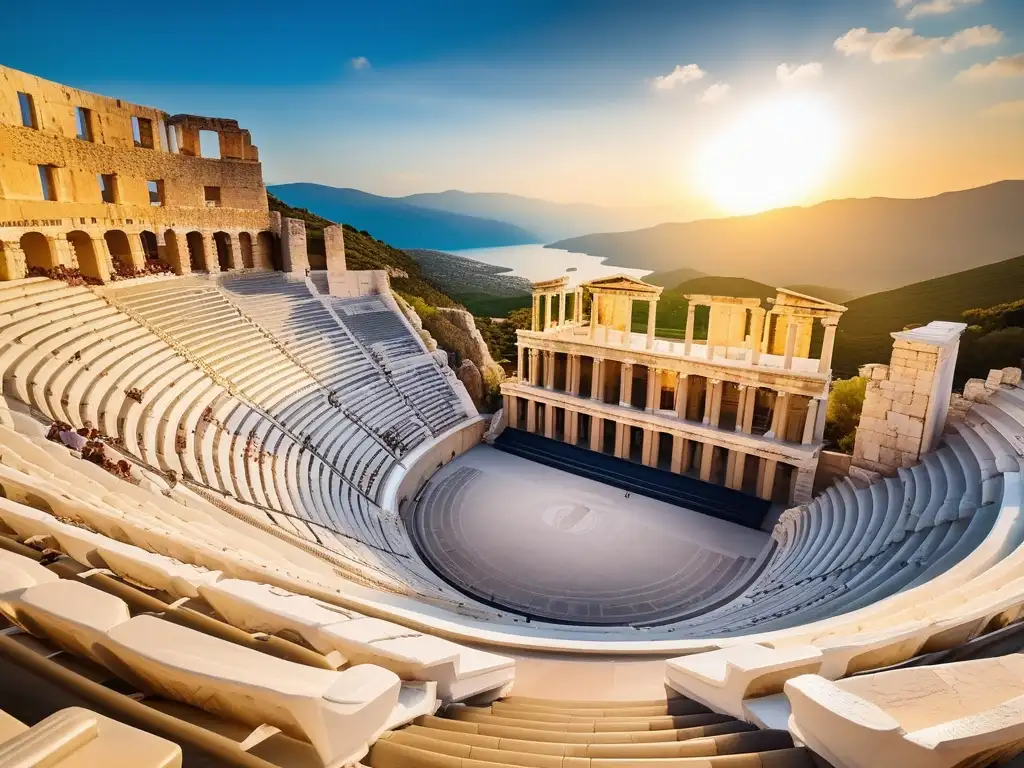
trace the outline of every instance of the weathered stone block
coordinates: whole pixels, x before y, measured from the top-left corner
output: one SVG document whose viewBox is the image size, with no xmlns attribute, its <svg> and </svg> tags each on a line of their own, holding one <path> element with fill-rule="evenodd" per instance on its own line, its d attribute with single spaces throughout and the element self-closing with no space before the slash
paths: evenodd
<svg viewBox="0 0 1024 768">
<path fill-rule="evenodd" d="M 990 390 L 997 390 L 1002 384 L 1003 373 L 1001 369 L 992 369 L 989 373 L 985 380 L 985 387 Z"/>
<path fill-rule="evenodd" d="M 986 387 L 986 381 L 978 378 L 974 378 L 968 380 L 964 388 L 963 395 L 964 399 L 974 402 L 986 403 L 989 398 L 989 391 Z"/>
<path fill-rule="evenodd" d="M 1013 367 L 1009 367 L 1002 369 L 1002 384 L 1012 386 L 1016 386 L 1020 384 L 1022 376 L 1022 372 L 1021 368 Z"/>
</svg>

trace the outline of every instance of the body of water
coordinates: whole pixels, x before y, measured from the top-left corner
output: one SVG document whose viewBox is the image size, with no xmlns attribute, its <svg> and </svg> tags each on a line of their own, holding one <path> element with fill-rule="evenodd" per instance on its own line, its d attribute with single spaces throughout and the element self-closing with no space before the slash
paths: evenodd
<svg viewBox="0 0 1024 768">
<path fill-rule="evenodd" d="M 522 245 L 450 251 L 454 255 L 497 266 L 507 267 L 511 269 L 510 275 L 523 277 L 532 282 L 548 280 L 564 275 L 570 277 L 570 285 L 616 274 L 626 274 L 640 278 L 651 273 L 649 270 L 625 268 L 605 264 L 605 258 L 558 249 L 545 248 L 542 244 Z"/>
</svg>

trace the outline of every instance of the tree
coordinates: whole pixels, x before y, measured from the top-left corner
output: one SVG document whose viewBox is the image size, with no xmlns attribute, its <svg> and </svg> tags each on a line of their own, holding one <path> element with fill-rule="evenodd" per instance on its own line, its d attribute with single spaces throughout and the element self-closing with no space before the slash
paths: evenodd
<svg viewBox="0 0 1024 768">
<path fill-rule="evenodd" d="M 857 426 L 858 426 L 866 393 L 867 379 L 860 377 L 834 381 L 829 395 L 826 413 L 825 438 L 826 442 L 836 445 L 839 451 L 852 454 Z"/>
</svg>

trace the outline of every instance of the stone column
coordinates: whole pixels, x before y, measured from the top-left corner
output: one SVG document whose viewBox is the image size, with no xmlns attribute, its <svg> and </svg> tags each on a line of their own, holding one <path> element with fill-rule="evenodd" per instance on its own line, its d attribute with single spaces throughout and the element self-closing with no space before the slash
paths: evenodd
<svg viewBox="0 0 1024 768">
<path fill-rule="evenodd" d="M 600 296 L 597 294 L 593 294 L 590 314 L 589 331 L 589 340 L 596 340 L 599 309 L 599 304 Z"/>
<path fill-rule="evenodd" d="M 536 411 L 537 405 L 535 401 L 528 399 L 526 401 L 527 420 L 526 431 L 532 434 L 536 432 Z"/>
<path fill-rule="evenodd" d="M 659 405 L 658 401 L 660 392 L 660 369 L 648 367 L 648 373 L 646 397 L 646 412 L 653 413 Z"/>
<path fill-rule="evenodd" d="M 204 269 L 211 274 L 220 273 L 220 268 L 217 253 L 216 243 L 212 231 L 203 230 L 202 236 L 204 255 Z"/>
<path fill-rule="evenodd" d="M 528 351 L 530 360 L 529 373 L 529 381 L 532 386 L 540 386 L 540 372 L 539 367 L 540 351 L 531 347 Z"/>
<path fill-rule="evenodd" d="M 735 432 L 742 432 L 746 406 L 746 401 L 748 394 L 749 386 L 741 383 L 738 387 L 739 394 L 737 406 L 737 414 L 735 428 Z"/>
<path fill-rule="evenodd" d="M 791 397 L 789 393 L 781 393 L 779 406 L 779 416 L 774 438 L 778 441 L 786 441 L 786 437 L 788 429 L 789 416 Z"/>
<path fill-rule="evenodd" d="M 657 300 L 651 300 L 649 304 L 646 343 L 646 349 L 651 350 L 654 345 L 656 322 Z"/>
<path fill-rule="evenodd" d="M 750 338 L 751 360 L 751 365 L 758 365 L 762 347 L 762 338 L 764 334 L 765 317 L 766 311 L 760 308 L 753 308 L 751 311 L 751 331 Z"/>
<path fill-rule="evenodd" d="M 699 476 L 702 481 L 706 482 L 710 482 L 711 478 L 713 454 L 714 453 L 713 446 L 709 443 L 701 443 L 700 454 L 700 461 Z"/>
<path fill-rule="evenodd" d="M 242 251 L 239 232 L 233 232 L 229 234 L 230 246 L 230 264 L 232 270 L 239 270 L 243 268 Z"/>
<path fill-rule="evenodd" d="M 758 496 L 765 500 L 771 500 L 773 492 L 778 461 L 763 458 L 760 459 L 761 465 L 759 469 Z"/>
<path fill-rule="evenodd" d="M 725 480 L 725 487 L 729 488 L 733 488 L 733 480 L 737 458 L 736 457 L 737 451 L 728 448 L 727 453 Z"/>
<path fill-rule="evenodd" d="M 689 439 L 684 439 L 683 441 L 681 463 L 683 473 L 684 472 L 688 471 L 693 462 L 693 453 L 696 441 Z"/>
<path fill-rule="evenodd" d="M 827 397 L 819 398 L 819 405 L 816 414 L 817 415 L 814 432 L 814 440 L 819 442 L 823 440 L 827 413 Z"/>
<path fill-rule="evenodd" d="M 729 452 L 732 466 L 732 473 L 727 478 L 727 486 L 735 490 L 741 490 L 742 488 L 746 459 L 746 455 L 743 451 L 733 450 Z"/>
<path fill-rule="evenodd" d="M 566 293 L 563 287 L 559 294 L 559 318 L 558 323 L 559 327 L 565 326 L 566 311 L 565 313 L 566 305 Z"/>
<path fill-rule="evenodd" d="M 592 365 L 591 394 L 591 399 L 600 401 L 603 400 L 603 372 L 602 360 L 598 358 L 593 358 Z"/>
<path fill-rule="evenodd" d="M 746 399 L 745 406 L 742 416 L 742 432 L 748 434 L 752 434 L 752 426 L 758 390 L 758 387 L 748 387 L 748 391 Z"/>
<path fill-rule="evenodd" d="M 824 328 L 824 335 L 818 369 L 818 373 L 826 373 L 830 372 L 837 326 L 837 320 L 830 318 L 824 318 L 822 321 Z"/>
<path fill-rule="evenodd" d="M 710 426 L 713 407 L 714 393 L 714 386 L 715 380 L 711 379 L 705 379 L 705 386 L 704 411 L 703 415 L 702 422 L 705 426 Z"/>
<path fill-rule="evenodd" d="M 772 440 L 778 432 L 778 427 L 781 409 L 784 407 L 783 393 L 779 392 L 775 392 L 775 398 L 772 407 L 772 412 L 769 430 L 765 433 L 765 437 Z"/>
<path fill-rule="evenodd" d="M 551 439 L 554 435 L 554 431 L 556 415 L 556 407 L 547 402 L 544 406 L 544 437 Z"/>
<path fill-rule="evenodd" d="M 652 435 L 653 435 L 650 453 L 650 461 L 649 466 L 656 468 L 658 465 L 660 457 L 660 449 L 661 445 L 660 432 L 659 430 L 652 430 Z"/>
<path fill-rule="evenodd" d="M 814 440 L 814 435 L 817 422 L 817 413 L 820 401 L 816 398 L 809 398 L 808 407 L 802 437 L 802 444 L 807 445 L 811 444 Z"/>
<path fill-rule="evenodd" d="M 98 276 L 103 283 L 109 282 L 113 268 L 112 258 L 109 252 L 106 241 L 103 236 L 91 238 L 92 246 L 100 275 Z"/>
<path fill-rule="evenodd" d="M 621 422 L 615 421 L 615 457 L 623 459 L 628 458 L 626 448 L 628 429 L 626 425 Z"/>
<path fill-rule="evenodd" d="M 590 439 L 589 444 L 590 450 L 597 452 L 601 452 L 603 447 L 604 421 L 602 418 L 592 414 L 590 421 Z"/>
<path fill-rule="evenodd" d="M 549 350 L 544 352 L 544 387 L 550 390 L 554 390 L 555 370 L 555 353 Z"/>
<path fill-rule="evenodd" d="M 645 466 L 651 467 L 654 466 L 652 459 L 654 440 L 656 433 L 654 430 L 644 428 L 643 432 L 641 462 Z"/>
<path fill-rule="evenodd" d="M 518 344 L 517 347 L 517 374 L 520 381 L 523 381 L 525 372 L 524 367 L 524 348 L 522 344 Z"/>
<path fill-rule="evenodd" d="M 792 368 L 793 361 L 799 329 L 798 323 L 790 322 L 787 327 L 787 334 L 785 348 L 783 367 L 788 370 Z"/>
<path fill-rule="evenodd" d="M 540 294 L 534 293 L 532 297 L 532 317 L 531 330 L 535 332 L 540 330 Z"/>
<path fill-rule="evenodd" d="M 619 406 L 631 407 L 632 383 L 633 379 L 632 372 L 632 364 L 628 363 L 623 363 L 621 367 L 620 378 L 620 399 Z"/>
<path fill-rule="evenodd" d="M 583 313 L 582 314 L 583 306 L 583 291 L 582 287 L 577 287 L 574 297 L 574 319 L 577 324 L 582 323 Z"/>
<path fill-rule="evenodd" d="M 724 387 L 724 383 L 719 380 L 712 380 L 712 405 L 710 417 L 710 426 L 717 428 L 719 425 L 721 409 L 721 405 Z"/>
<path fill-rule="evenodd" d="M 630 347 L 632 342 L 632 326 L 633 300 L 630 298 L 626 298 L 625 328 L 622 342 L 624 347 Z"/>
<path fill-rule="evenodd" d="M 677 474 L 682 473 L 683 455 L 683 450 L 686 439 L 679 435 L 673 435 L 672 440 L 672 451 L 670 463 L 670 471 Z"/>
<path fill-rule="evenodd" d="M 794 491 L 791 503 L 795 505 L 810 502 L 813 496 L 813 487 L 815 472 L 815 467 L 800 467 L 795 474 Z"/>
<path fill-rule="evenodd" d="M 568 393 L 574 396 L 578 396 L 579 392 L 581 376 L 581 356 L 578 354 L 569 354 L 568 358 L 569 364 L 569 382 Z"/>
<path fill-rule="evenodd" d="M 4 243 L 0 252 L 0 281 L 23 279 L 27 274 L 27 258 L 19 242 L 15 241 Z"/>
<path fill-rule="evenodd" d="M 578 418 L 580 414 L 573 410 L 565 409 L 565 427 L 564 442 L 574 446 L 577 441 Z"/>
<path fill-rule="evenodd" d="M 694 334 L 695 310 L 696 305 L 691 301 L 688 305 L 685 331 L 684 346 L 683 352 L 684 356 L 690 356 Z"/>
<path fill-rule="evenodd" d="M 64 234 L 59 234 L 49 238 L 50 242 L 50 249 L 56 264 L 71 268 L 76 268 L 79 266 L 76 254 L 73 247 Z"/>
<path fill-rule="evenodd" d="M 686 419 L 687 406 L 689 386 L 688 378 L 688 374 L 678 374 L 675 395 L 675 410 L 677 418 L 682 419 Z"/>
<path fill-rule="evenodd" d="M 518 398 L 513 395 L 507 395 L 504 397 L 505 405 L 505 418 L 507 426 L 514 428 L 519 428 Z"/>
<path fill-rule="evenodd" d="M 141 271 L 145 269 L 146 256 L 139 233 L 127 234 L 129 245 L 131 268 L 136 271 Z M 179 260 L 183 262 L 183 265 L 181 274 L 187 274 L 191 272 L 190 262 L 188 256 L 187 243 L 175 233 L 179 251 L 183 246 L 185 249 L 185 257 Z"/>
</svg>

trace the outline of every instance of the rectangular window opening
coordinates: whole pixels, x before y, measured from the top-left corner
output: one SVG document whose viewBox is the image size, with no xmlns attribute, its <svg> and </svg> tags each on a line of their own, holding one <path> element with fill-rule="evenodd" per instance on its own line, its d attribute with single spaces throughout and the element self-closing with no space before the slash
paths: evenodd
<svg viewBox="0 0 1024 768">
<path fill-rule="evenodd" d="M 199 130 L 200 155 L 204 158 L 217 159 L 221 159 L 220 142 L 220 136 L 218 132 L 209 130 Z"/>
<path fill-rule="evenodd" d="M 117 197 L 117 180 L 115 174 L 99 174 L 98 178 L 103 203 L 114 203 L 118 202 Z"/>
<path fill-rule="evenodd" d="M 147 183 L 150 204 L 153 206 L 161 206 L 164 202 L 164 184 L 163 180 L 148 180 Z"/>
<path fill-rule="evenodd" d="M 92 110 L 82 107 L 76 107 L 77 138 L 83 140 L 93 142 L 92 117 Z"/>
<path fill-rule="evenodd" d="M 38 168 L 42 193 L 42 199 L 48 201 L 57 201 L 57 191 L 56 176 L 54 167 L 47 165 L 39 165 Z"/>
<path fill-rule="evenodd" d="M 152 121 L 147 118 L 132 116 L 132 130 L 134 143 L 136 147 L 145 148 L 154 148 L 154 142 Z"/>
<path fill-rule="evenodd" d="M 34 102 L 32 95 L 24 92 L 18 92 L 18 97 L 21 115 L 22 125 L 31 128 L 38 128 Z"/>
<path fill-rule="evenodd" d="M 204 197 L 206 207 L 220 207 L 221 203 L 221 191 L 220 187 L 212 186 L 204 186 Z"/>
</svg>

